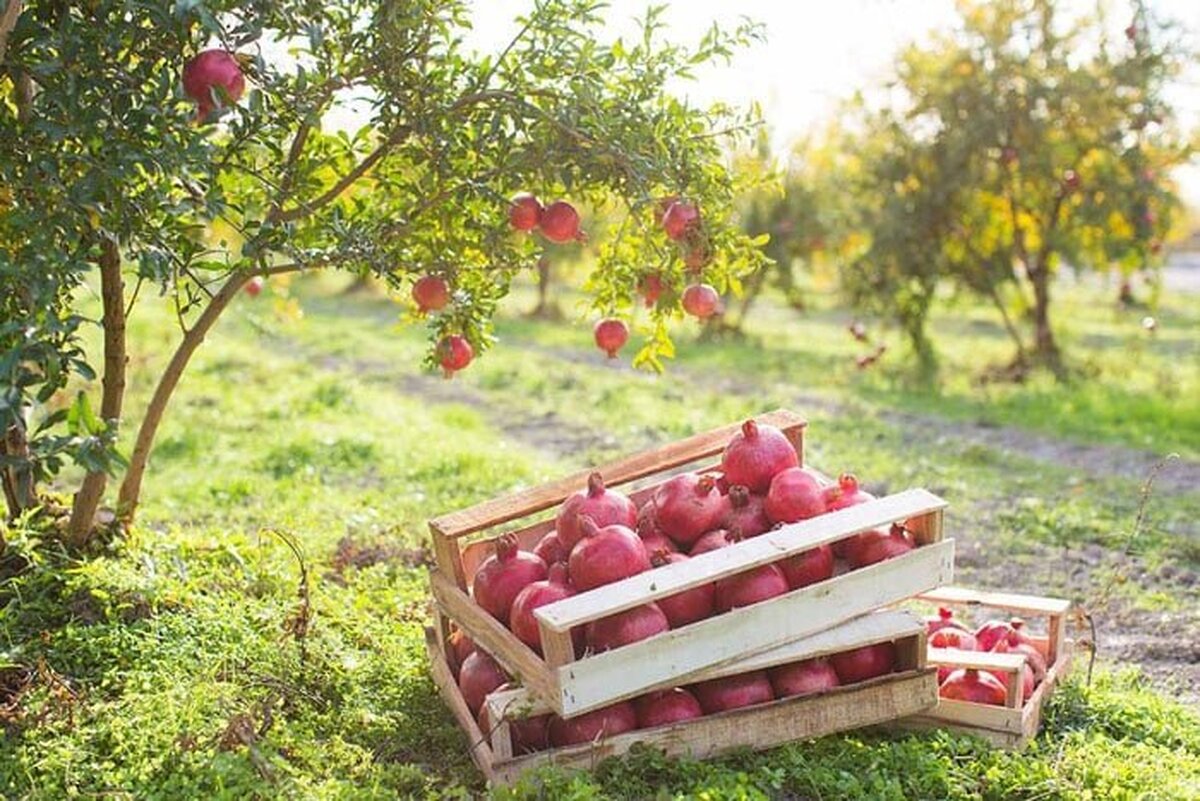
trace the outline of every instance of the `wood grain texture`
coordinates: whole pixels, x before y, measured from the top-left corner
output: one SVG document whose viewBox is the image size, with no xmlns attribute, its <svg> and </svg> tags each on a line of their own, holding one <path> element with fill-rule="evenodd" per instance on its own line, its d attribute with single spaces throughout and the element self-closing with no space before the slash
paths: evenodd
<svg viewBox="0 0 1200 801">
<path fill-rule="evenodd" d="M 1072 602 L 1068 600 L 1038 596 L 988 591 L 952 586 L 946 586 L 921 594 L 919 599 L 945 605 L 982 606 L 1005 610 L 1021 615 L 1065 615 L 1072 608 Z"/>
</svg>

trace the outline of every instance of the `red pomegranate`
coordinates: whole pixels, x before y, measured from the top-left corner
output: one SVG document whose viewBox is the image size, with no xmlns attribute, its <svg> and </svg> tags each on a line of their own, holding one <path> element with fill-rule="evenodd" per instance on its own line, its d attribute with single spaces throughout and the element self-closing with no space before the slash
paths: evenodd
<svg viewBox="0 0 1200 801">
<path fill-rule="evenodd" d="M 579 520 L 580 515 L 591 517 L 597 526 L 620 525 L 632 528 L 638 524 L 638 509 L 622 492 L 606 488 L 601 475 L 594 471 L 588 479 L 586 488 L 571 495 L 560 508 L 555 523 L 557 534 L 565 550 L 569 553 L 582 536 Z"/>
<path fill-rule="evenodd" d="M 549 567 L 547 579 L 532 582 L 519 591 L 512 604 L 510 611 L 510 628 L 517 637 L 536 652 L 541 653 L 540 631 L 537 620 L 533 613 L 535 609 L 575 595 L 575 589 L 569 584 L 566 565 L 557 561 Z"/>
<path fill-rule="evenodd" d="M 720 579 L 716 582 L 715 599 L 715 607 L 717 612 L 726 612 L 732 609 L 749 606 L 787 593 L 790 588 L 782 571 L 775 564 L 767 564 L 739 574 Z"/>
<path fill-rule="evenodd" d="M 677 241 L 683 238 L 689 230 L 698 226 L 700 217 L 699 210 L 694 204 L 682 201 L 677 201 L 670 204 L 662 218 L 662 225 L 669 239 Z"/>
<path fill-rule="evenodd" d="M 554 747 L 561 747 L 576 744 L 596 742 L 637 728 L 637 717 L 633 705 L 628 702 L 620 702 L 567 720 L 554 716 L 549 725 L 549 740 Z"/>
<path fill-rule="evenodd" d="M 559 562 L 566 563 L 569 553 L 565 548 L 556 532 L 550 532 L 542 537 L 534 547 L 532 552 L 537 555 L 549 566 Z"/>
<path fill-rule="evenodd" d="M 243 291 L 252 298 L 257 297 L 262 291 L 265 286 L 265 279 L 261 276 L 255 276 L 246 282 L 244 286 Z"/>
<path fill-rule="evenodd" d="M 560 244 L 580 240 L 583 236 L 580 230 L 580 218 L 578 213 L 572 205 L 565 201 L 559 200 L 545 207 L 542 212 L 539 224 L 541 232 L 549 241 Z"/>
<path fill-rule="evenodd" d="M 520 550 L 516 540 L 512 535 L 503 535 L 495 541 L 493 554 L 482 563 L 473 578 L 472 587 L 475 601 L 491 615 L 507 625 L 512 604 L 519 592 L 528 585 L 547 578 L 547 567 L 541 558 L 532 553 Z"/>
<path fill-rule="evenodd" d="M 1027 643 L 1035 648 L 1044 658 L 1048 660 L 1048 641 L 1044 640 L 1036 640 L 1030 634 L 1026 622 L 1022 618 L 1014 617 L 1010 620 L 1010 624 L 1022 641 Z"/>
<path fill-rule="evenodd" d="M 657 551 L 678 552 L 678 546 L 658 527 L 655 508 L 653 503 L 645 503 L 639 511 L 637 527 L 637 532 L 642 541 L 648 555 L 653 556 Z"/>
<path fill-rule="evenodd" d="M 904 527 L 894 523 L 890 530 L 872 530 L 856 535 L 854 544 L 850 546 L 847 557 L 852 567 L 859 568 L 899 556 L 912 550 L 914 546 Z"/>
<path fill-rule="evenodd" d="M 689 551 L 689 555 L 693 557 L 734 544 L 741 539 L 726 529 L 715 529 L 704 534 L 694 543 Z"/>
<path fill-rule="evenodd" d="M 637 291 L 643 296 L 645 308 L 652 308 L 655 304 L 665 289 L 665 285 L 661 277 L 656 274 L 650 274 L 642 277 L 638 284 Z"/>
<path fill-rule="evenodd" d="M 1026 654 L 1026 660 L 1020 672 L 1021 694 L 1022 703 L 1028 699 L 1042 679 L 1037 677 L 1034 670 L 1032 661 Z M 1006 642 L 1001 640 L 992 651 L 996 653 L 1007 653 L 1011 651 Z M 1007 678 L 1003 671 L 987 671 L 1001 682 L 1007 689 Z"/>
<path fill-rule="evenodd" d="M 685 289 L 682 296 L 682 304 L 686 313 L 703 320 L 713 316 L 719 312 L 721 305 L 720 296 L 714 288 L 707 284 L 692 284 Z"/>
<path fill-rule="evenodd" d="M 826 511 L 820 485 L 812 475 L 798 467 L 791 467 L 780 472 L 771 480 L 765 503 L 765 510 L 771 520 L 778 523 L 790 523 L 820 515 Z"/>
<path fill-rule="evenodd" d="M 740 531 L 743 536 L 748 538 L 757 536 L 771 529 L 772 523 L 766 514 L 764 500 L 761 496 L 751 494 L 747 488 L 741 485 L 729 486 L 727 497 L 727 507 L 720 524 L 722 528 Z"/>
<path fill-rule="evenodd" d="M 450 300 L 450 288 L 443 277 L 431 275 L 427 275 L 417 279 L 412 288 L 412 297 L 420 312 L 436 311 L 445 308 Z"/>
<path fill-rule="evenodd" d="M 201 116 L 205 117 L 215 108 L 223 106 L 226 102 L 235 104 L 245 91 L 245 80 L 237 55 L 221 49 L 211 49 L 203 51 L 188 61 L 183 68 L 182 81 L 185 93 L 199 104 Z"/>
<path fill-rule="evenodd" d="M 970 651 L 977 650 L 977 643 L 974 635 L 967 631 L 951 626 L 946 626 L 929 635 L 928 643 L 930 647 L 941 648 L 951 648 Z"/>
<path fill-rule="evenodd" d="M 1045 677 L 1047 670 L 1047 662 L 1038 649 L 1033 645 L 1021 639 L 1016 631 L 1009 632 L 1007 636 L 995 643 L 991 650 L 1000 653 L 1008 652 L 1023 654 L 1029 667 L 1030 680 L 1034 684 L 1040 683 Z"/>
<path fill-rule="evenodd" d="M 611 525 L 599 528 L 589 516 L 580 516 L 583 536 L 571 551 L 568 560 L 568 570 L 571 581 L 580 592 L 624 579 L 650 569 L 650 561 L 640 538 L 630 529 L 622 525 Z"/>
<path fill-rule="evenodd" d="M 784 575 L 790 588 L 796 589 L 829 579 L 834 573 L 834 559 L 833 552 L 829 545 L 822 545 L 784 559 L 777 563 Z"/>
<path fill-rule="evenodd" d="M 462 664 L 466 657 L 475 650 L 475 643 L 460 629 L 454 628 L 448 637 L 446 643 L 446 658 L 452 674 L 457 678 Z"/>
<path fill-rule="evenodd" d="M 649 603 L 591 622 L 586 626 L 585 641 L 588 648 L 592 651 L 598 653 L 647 639 L 670 629 L 669 621 L 657 603 Z"/>
<path fill-rule="evenodd" d="M 722 470 L 730 485 L 742 485 L 753 493 L 763 493 L 767 491 L 774 477 L 788 468 L 798 467 L 799 461 L 796 449 L 779 428 L 766 424 L 760 424 L 752 419 L 744 422 L 740 431 L 733 436 L 727 445 L 722 458 Z"/>
<path fill-rule="evenodd" d="M 543 208 L 539 200 L 533 194 L 523 193 L 514 196 L 510 202 L 508 214 L 511 227 L 518 231 L 528 232 L 537 228 L 542 218 Z"/>
<path fill-rule="evenodd" d="M 831 512 L 874 500 L 874 496 L 860 489 L 858 480 L 854 474 L 844 473 L 839 476 L 837 483 L 822 490 L 823 498 L 827 512 Z"/>
<path fill-rule="evenodd" d="M 835 654 L 829 658 L 842 684 L 852 684 L 890 673 L 894 670 L 896 661 L 896 651 L 893 642 L 883 642 Z"/>
<path fill-rule="evenodd" d="M 443 337 L 437 344 L 435 354 L 444 374 L 447 378 L 451 377 L 454 373 L 466 368 L 473 359 L 474 353 L 472 346 L 466 338 L 461 335 L 454 334 Z"/>
<path fill-rule="evenodd" d="M 1002 706 L 1006 703 L 1007 692 L 1003 683 L 989 673 L 970 668 L 954 670 L 939 687 L 939 696 L 949 699 Z"/>
<path fill-rule="evenodd" d="M 1019 618 L 1014 618 L 1009 621 L 1004 621 L 995 619 L 987 621 L 978 628 L 975 633 L 980 650 L 992 650 L 996 643 L 1012 634 L 1016 634 L 1017 639 L 1030 645 L 1035 644 L 1024 628 L 1024 621 Z"/>
<path fill-rule="evenodd" d="M 474 715 L 478 715 L 486 697 L 499 688 L 508 680 L 502 668 L 489 654 L 477 649 L 470 654 L 463 662 L 458 679 L 459 688 L 469 708 Z"/>
<path fill-rule="evenodd" d="M 707 715 L 729 710 L 768 702 L 774 700 L 774 692 L 766 672 L 760 670 L 706 681 L 695 684 L 689 688 Z"/>
<path fill-rule="evenodd" d="M 939 607 L 935 615 L 928 617 L 924 619 L 927 634 L 931 635 L 941 629 L 949 627 L 956 628 L 964 631 L 968 631 L 967 627 L 954 618 L 954 612 L 950 609 L 946 607 Z"/>
<path fill-rule="evenodd" d="M 645 729 L 668 725 L 701 717 L 704 713 L 697 699 L 689 692 L 682 688 L 674 688 L 646 694 L 633 701 L 639 728 Z"/>
<path fill-rule="evenodd" d="M 666 617 L 672 629 L 679 628 L 711 616 L 714 612 L 715 596 L 715 586 L 710 582 L 658 600 L 657 604 Z M 687 561 L 689 557 L 683 554 L 658 551 L 652 555 L 651 560 L 654 568 L 669 564 Z"/>
<path fill-rule="evenodd" d="M 625 322 L 616 318 L 606 318 L 597 322 L 594 327 L 594 340 L 598 348 L 606 353 L 609 359 L 616 358 L 618 353 L 628 341 L 629 335 L 629 329 Z"/>
<path fill-rule="evenodd" d="M 807 695 L 826 691 L 837 687 L 840 683 L 837 673 L 827 659 L 817 658 L 779 666 L 769 671 L 769 676 L 776 698 L 781 698 Z"/>
<path fill-rule="evenodd" d="M 706 532 L 716 528 L 725 510 L 725 500 L 717 489 L 715 479 L 695 473 L 685 473 L 668 480 L 657 489 L 654 496 L 655 518 L 660 529 L 680 546 L 685 548 L 689 547 Z"/>
</svg>

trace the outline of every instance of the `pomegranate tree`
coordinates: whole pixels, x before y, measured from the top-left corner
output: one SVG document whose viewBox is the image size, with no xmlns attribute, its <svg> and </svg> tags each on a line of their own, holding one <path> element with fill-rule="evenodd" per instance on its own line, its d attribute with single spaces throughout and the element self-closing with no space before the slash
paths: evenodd
<svg viewBox="0 0 1200 801">
<path fill-rule="evenodd" d="M 684 688 L 672 688 L 665 690 L 653 692 L 635 699 L 633 703 L 637 718 L 639 728 L 655 728 L 701 717 L 704 712 L 695 696 Z"/>
<path fill-rule="evenodd" d="M 729 710 L 768 702 L 774 700 L 774 692 L 766 671 L 759 670 L 727 677 L 713 679 L 698 683 L 689 688 L 699 702 L 705 714 L 713 714 Z"/>
<path fill-rule="evenodd" d="M 642 295 L 645 308 L 651 308 L 655 306 L 659 298 L 665 290 L 665 285 L 661 277 L 657 274 L 650 274 L 642 277 L 637 288 L 638 293 Z"/>
<path fill-rule="evenodd" d="M 598 348 L 606 353 L 609 359 L 615 359 L 618 353 L 628 340 L 629 336 L 629 329 L 625 322 L 617 318 L 604 318 L 595 324 L 593 333 L 595 342 Z"/>
<path fill-rule="evenodd" d="M 712 616 L 715 606 L 715 586 L 711 583 L 706 583 L 658 600 L 657 604 L 664 614 L 672 628 L 678 628 Z M 688 561 L 689 557 L 682 554 L 659 551 L 652 555 L 651 560 L 654 567 Z"/>
<path fill-rule="evenodd" d="M 813 694 L 836 688 L 841 683 L 836 672 L 828 660 L 823 657 L 783 665 L 769 670 L 769 677 L 776 697 L 781 698 Z"/>
<path fill-rule="evenodd" d="M 767 491 L 774 477 L 789 468 L 799 467 L 799 459 L 796 449 L 779 428 L 750 419 L 743 423 L 740 431 L 731 438 L 724 451 L 721 465 L 722 471 L 730 485 L 741 485 L 753 493 L 763 493 Z"/>
<path fill-rule="evenodd" d="M 822 489 L 815 477 L 800 467 L 790 467 L 776 474 L 770 482 L 765 503 L 765 509 L 769 518 L 776 523 L 791 523 L 817 516 L 826 511 Z"/>
<path fill-rule="evenodd" d="M 686 473 L 674 477 L 660 486 L 654 494 L 655 518 L 660 529 L 680 546 L 685 548 L 689 547 L 706 532 L 716 528 L 726 509 L 724 497 L 719 493 L 714 477 L 692 473 Z"/>
<path fill-rule="evenodd" d="M 580 515 L 590 517 L 597 526 L 620 525 L 632 528 L 638 525 L 638 511 L 632 501 L 621 492 L 607 488 L 600 473 L 594 472 L 589 475 L 586 488 L 570 496 L 560 508 L 555 521 L 556 531 L 563 547 L 569 553 L 582 536 L 579 520 Z"/>
<path fill-rule="evenodd" d="M 568 559 L 568 570 L 571 581 L 580 592 L 624 579 L 650 569 L 650 560 L 640 539 L 632 530 L 622 525 L 597 526 L 590 516 L 580 516 L 583 536 L 572 549 Z"/>
<path fill-rule="evenodd" d="M 589 712 L 567 720 L 555 716 L 551 720 L 549 728 L 549 739 L 552 746 L 559 747 L 583 743 L 599 742 L 606 738 L 634 730 L 638 727 L 637 716 L 633 705 L 628 702 L 620 702 L 613 705 Z"/>
<path fill-rule="evenodd" d="M 511 535 L 504 535 L 496 539 L 493 554 L 482 563 L 473 578 L 472 589 L 475 601 L 492 616 L 507 624 L 514 599 L 528 584 L 546 579 L 547 567 L 541 558 L 532 553 L 519 549 L 516 539 Z"/>
</svg>

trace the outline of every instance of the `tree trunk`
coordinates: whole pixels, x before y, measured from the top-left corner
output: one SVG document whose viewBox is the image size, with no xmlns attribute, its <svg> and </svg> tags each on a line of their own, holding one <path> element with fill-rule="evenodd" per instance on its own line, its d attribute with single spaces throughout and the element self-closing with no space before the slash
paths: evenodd
<svg viewBox="0 0 1200 801">
<path fill-rule="evenodd" d="M 988 294 L 1001 317 L 1004 328 L 1012 340 L 1016 348 L 1016 361 L 1021 364 L 1026 364 L 1028 356 L 1019 330 L 1013 321 L 995 285 L 988 283 Z"/>
<path fill-rule="evenodd" d="M 3 453 L 18 463 L 4 470 L 4 481 L 6 501 L 9 505 L 10 517 L 14 518 L 37 505 L 36 484 L 30 461 L 30 455 L 24 419 L 20 419 L 5 431 L 2 444 Z"/>
<path fill-rule="evenodd" d="M 1028 271 L 1034 294 L 1034 318 L 1035 336 L 1034 351 L 1038 360 L 1050 369 L 1059 378 L 1063 378 L 1063 366 L 1060 352 L 1050 323 L 1049 312 L 1051 299 L 1050 292 L 1050 272 L 1047 267 L 1045 257 L 1040 257 L 1035 267 Z"/>
<path fill-rule="evenodd" d="M 562 318 L 562 313 L 558 306 L 550 299 L 550 289 L 552 282 L 552 264 L 548 258 L 543 257 L 538 260 L 536 267 L 537 271 L 537 302 L 534 308 L 529 311 L 528 316 L 535 319 L 558 320 Z"/>
<path fill-rule="evenodd" d="M 103 242 L 100 261 L 101 293 L 103 307 L 104 353 L 105 368 L 104 372 L 101 408 L 101 417 L 108 426 L 117 427 L 120 421 L 126 382 L 126 328 L 124 298 L 119 247 L 114 240 L 106 238 Z M 96 511 L 103 496 L 107 481 L 105 471 L 94 471 L 87 474 L 74 498 L 67 534 L 67 542 L 74 547 L 85 546 L 91 535 Z"/>
<path fill-rule="evenodd" d="M 764 287 L 766 276 L 766 269 L 759 269 L 749 280 L 740 304 L 736 324 L 729 325 L 731 329 L 738 331 L 742 330 L 750 309 Z"/>
<path fill-rule="evenodd" d="M 141 484 L 156 434 L 170 399 L 190 359 L 222 312 L 254 273 L 247 271 L 240 271 L 232 274 L 203 311 L 192 328 L 187 331 L 159 380 L 139 428 L 130 461 L 118 495 L 118 515 L 120 520 L 127 525 L 133 522 L 140 495 Z"/>
</svg>

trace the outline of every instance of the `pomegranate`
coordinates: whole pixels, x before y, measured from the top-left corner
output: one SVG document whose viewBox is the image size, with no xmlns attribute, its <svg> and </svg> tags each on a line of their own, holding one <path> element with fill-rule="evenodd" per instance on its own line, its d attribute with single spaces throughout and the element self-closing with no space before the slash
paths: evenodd
<svg viewBox="0 0 1200 801">
<path fill-rule="evenodd" d="M 891 642 L 883 642 L 835 654 L 829 658 L 842 684 L 853 684 L 890 673 L 895 669 L 896 656 L 895 645 Z"/>
<path fill-rule="evenodd" d="M 616 358 L 618 353 L 628 340 L 629 336 L 629 329 L 625 322 L 616 318 L 606 318 L 597 322 L 594 327 L 594 340 L 598 348 L 605 352 L 610 359 Z"/>
<path fill-rule="evenodd" d="M 532 552 L 541 558 L 549 566 L 558 563 L 566 563 L 569 553 L 563 546 L 561 540 L 556 532 L 551 532 L 541 538 L 534 547 Z"/>
<path fill-rule="evenodd" d="M 547 714 L 523 718 L 510 718 L 509 723 L 513 741 L 512 745 L 516 753 L 530 753 L 546 749 L 549 744 L 549 725 L 552 717 Z"/>
<path fill-rule="evenodd" d="M 826 511 L 831 512 L 874 500 L 875 496 L 861 490 L 856 475 L 849 473 L 844 473 L 839 476 L 837 483 L 824 489 L 822 493 Z"/>
<path fill-rule="evenodd" d="M 568 555 L 582 536 L 579 520 L 580 515 L 587 515 L 599 526 L 620 525 L 632 528 L 638 524 L 638 510 L 629 498 L 619 491 L 607 489 L 600 474 L 595 472 L 589 476 L 586 488 L 567 498 L 558 512 L 555 523 L 557 534 Z"/>
<path fill-rule="evenodd" d="M 659 551 L 665 551 L 673 553 L 678 552 L 678 546 L 658 527 L 654 504 L 647 503 L 642 506 L 638 516 L 637 531 L 642 541 L 648 555 L 652 556 Z"/>
<path fill-rule="evenodd" d="M 895 557 L 912 550 L 914 546 L 903 526 L 894 523 L 889 530 L 876 529 L 856 535 L 855 542 L 849 549 L 847 557 L 852 567 L 859 568 Z"/>
<path fill-rule="evenodd" d="M 949 627 L 967 631 L 966 627 L 954 618 L 954 614 L 951 609 L 944 607 L 939 607 L 935 615 L 925 618 L 926 631 L 929 636 L 941 629 Z"/>
<path fill-rule="evenodd" d="M 683 238 L 690 230 L 698 226 L 700 218 L 699 210 L 694 204 L 683 201 L 677 201 L 670 204 L 662 218 L 662 225 L 669 239 L 677 241 Z"/>
<path fill-rule="evenodd" d="M 636 729 L 638 724 L 634 706 L 628 702 L 620 702 L 567 720 L 554 716 L 549 724 L 549 738 L 551 745 L 558 747 L 593 742 Z"/>
<path fill-rule="evenodd" d="M 785 594 L 790 590 L 788 582 L 780 568 L 773 564 L 768 564 L 716 581 L 715 607 L 718 612 L 726 612 L 732 609 L 749 606 L 771 598 Z"/>
<path fill-rule="evenodd" d="M 535 554 L 519 549 L 515 538 L 511 535 L 504 535 L 495 540 L 494 553 L 481 564 L 472 581 L 472 587 L 475 601 L 495 618 L 507 624 L 511 607 L 515 598 L 526 585 L 547 578 L 547 568 L 545 562 Z"/>
<path fill-rule="evenodd" d="M 721 305 L 720 296 L 714 288 L 707 284 L 692 284 L 685 289 L 682 296 L 682 304 L 685 312 L 702 320 L 711 317 L 719 312 Z"/>
<path fill-rule="evenodd" d="M 252 298 L 257 297 L 262 291 L 265 285 L 265 279 L 260 276 L 255 276 L 246 282 L 244 286 L 243 291 Z"/>
<path fill-rule="evenodd" d="M 466 657 L 475 650 L 475 644 L 461 629 L 455 628 L 446 640 L 446 658 L 452 674 L 457 678 L 462 664 Z"/>
<path fill-rule="evenodd" d="M 790 467 L 780 472 L 771 480 L 765 502 L 765 511 L 771 520 L 778 523 L 790 523 L 820 515 L 826 511 L 820 485 L 812 475 L 798 467 Z"/>
<path fill-rule="evenodd" d="M 543 216 L 543 208 L 540 202 L 534 195 L 527 193 L 521 193 L 511 199 L 508 214 L 511 227 L 518 231 L 528 232 L 537 228 Z"/>
<path fill-rule="evenodd" d="M 655 515 L 659 528 L 681 547 L 689 547 L 706 532 L 716 528 L 726 509 L 725 499 L 717 490 L 714 478 L 694 473 L 685 473 L 670 479 L 658 488 L 654 495 Z"/>
<path fill-rule="evenodd" d="M 236 103 L 245 91 L 245 80 L 237 56 L 223 49 L 211 49 L 202 52 L 188 61 L 183 68 L 182 81 L 185 93 L 199 104 L 201 118 L 207 117 L 213 109 L 223 106 L 225 102 Z"/>
<path fill-rule="evenodd" d="M 755 537 L 771 529 L 772 523 L 765 513 L 763 497 L 756 495 L 752 495 L 746 487 L 736 484 L 728 488 L 728 505 L 720 524 L 724 529 L 740 531 L 744 537 Z"/>
<path fill-rule="evenodd" d="M 1031 676 L 1031 681 L 1035 684 L 1040 683 L 1045 677 L 1047 670 L 1047 663 L 1040 651 L 1032 644 L 1021 639 L 1017 631 L 1011 631 L 1003 638 L 995 643 L 991 650 L 1000 653 L 1010 652 L 1023 654 L 1029 667 L 1029 672 Z"/>
<path fill-rule="evenodd" d="M 569 585 L 566 565 L 559 561 L 550 566 L 546 579 L 533 582 L 522 588 L 513 601 L 510 611 L 510 628 L 517 637 L 536 652 L 541 654 L 540 631 L 537 620 L 533 613 L 536 608 L 564 599 L 575 594 L 575 589 Z"/>
<path fill-rule="evenodd" d="M 1023 641 L 1034 647 L 1044 658 L 1048 660 L 1048 644 L 1046 640 L 1039 641 L 1030 636 L 1025 621 L 1018 617 L 1013 617 L 1009 623 L 1017 633 L 1019 638 Z"/>
<path fill-rule="evenodd" d="M 1023 631 L 1024 622 L 1017 617 L 1009 621 L 1005 621 L 993 619 L 986 622 L 977 629 L 975 634 L 980 650 L 992 650 L 997 642 L 1008 637 L 1009 633 L 1016 633 L 1019 640 L 1032 645 L 1032 639 Z M 1014 627 L 1013 622 L 1018 622 L 1020 626 Z"/>
<path fill-rule="evenodd" d="M 584 536 L 571 550 L 568 560 L 568 570 L 571 580 L 579 591 L 585 591 L 629 577 L 650 569 L 650 561 L 639 537 L 630 529 L 622 525 L 611 525 L 599 528 L 590 516 L 580 516 Z"/>
<path fill-rule="evenodd" d="M 486 697 L 504 684 L 508 679 L 498 663 L 489 655 L 483 651 L 476 649 L 463 661 L 458 680 L 459 687 L 469 708 L 474 715 L 478 715 Z"/>
<path fill-rule="evenodd" d="M 824 544 L 785 559 L 777 563 L 784 575 L 790 588 L 796 589 L 829 579 L 834 573 L 834 556 L 831 547 Z"/>
<path fill-rule="evenodd" d="M 580 217 L 575 208 L 568 202 L 559 200 L 545 207 L 541 214 L 539 225 L 542 233 L 549 241 L 560 244 L 575 241 L 583 238 L 580 228 Z"/>
<path fill-rule="evenodd" d="M 474 353 L 472 346 L 466 338 L 461 335 L 456 334 L 443 337 L 436 346 L 435 355 L 447 378 L 451 377 L 454 373 L 466 368 L 473 359 Z"/>
<path fill-rule="evenodd" d="M 689 551 L 690 556 L 696 556 L 731 545 L 741 539 L 726 529 L 715 529 L 704 534 L 694 543 Z"/>
<path fill-rule="evenodd" d="M 650 274 L 641 278 L 638 285 L 637 290 L 643 297 L 645 308 L 652 308 L 657 302 L 665 288 L 664 282 L 660 276 L 656 274 Z"/>
<path fill-rule="evenodd" d="M 445 279 L 439 276 L 427 275 L 417 279 L 412 288 L 412 297 L 421 313 L 440 310 L 447 306 L 450 300 L 450 289 Z"/>
<path fill-rule="evenodd" d="M 679 628 L 711 616 L 714 612 L 715 596 L 715 586 L 710 582 L 658 600 L 657 604 L 666 617 L 672 629 Z M 687 561 L 689 557 L 682 554 L 659 551 L 652 555 L 651 560 L 653 566 L 658 567 L 674 563 Z"/>
<path fill-rule="evenodd" d="M 929 636 L 928 643 L 930 647 L 943 648 L 952 648 L 971 651 L 977 650 L 977 643 L 973 633 L 951 626 L 947 626 L 936 631 Z"/>
<path fill-rule="evenodd" d="M 970 668 L 953 670 L 940 686 L 939 693 L 942 698 L 1002 706 L 1006 703 L 1007 692 L 1003 683 L 989 673 Z"/>
<path fill-rule="evenodd" d="M 799 461 L 796 449 L 779 428 L 750 419 L 744 422 L 739 432 L 734 435 L 726 446 L 722 459 L 722 471 L 731 485 L 742 485 L 751 492 L 762 493 L 767 491 L 774 477 L 788 468 L 798 467 Z"/>
<path fill-rule="evenodd" d="M 768 702 L 774 700 L 774 692 L 766 672 L 760 670 L 701 682 L 691 686 L 690 689 L 707 715 L 724 711 Z"/>
<path fill-rule="evenodd" d="M 1023 702 L 1031 696 L 1036 686 L 1042 680 L 1036 676 L 1032 661 L 1026 655 L 1026 660 L 1020 672 L 1019 678 L 1021 685 L 1021 698 Z M 1007 689 L 1007 678 L 1003 671 L 987 671 L 1001 682 Z M 996 653 L 1006 653 L 1010 651 L 1007 643 L 1001 640 L 992 651 Z"/>
<path fill-rule="evenodd" d="M 639 728 L 652 728 L 676 723 L 701 717 L 704 713 L 698 700 L 689 692 L 682 688 L 674 688 L 646 694 L 633 701 Z"/>
<path fill-rule="evenodd" d="M 776 667 L 768 673 L 776 698 L 782 698 L 807 695 L 833 689 L 841 684 L 836 672 L 826 658 L 815 658 Z"/>
<path fill-rule="evenodd" d="M 585 643 L 591 651 L 598 653 L 647 639 L 670 629 L 669 621 L 657 603 L 648 603 L 590 623 L 586 626 Z"/>
</svg>

